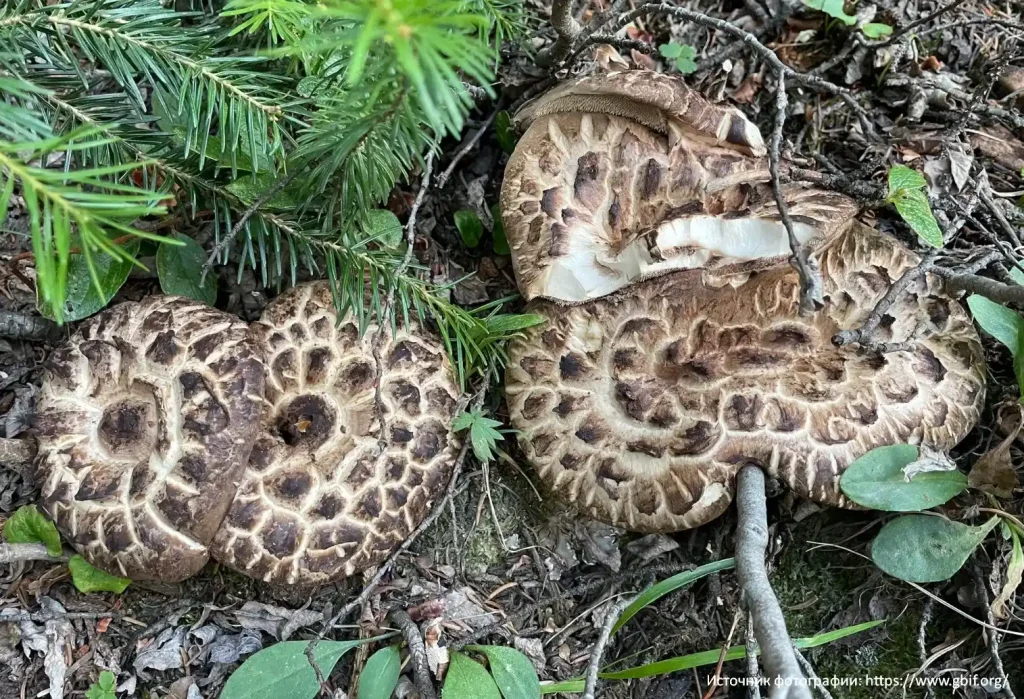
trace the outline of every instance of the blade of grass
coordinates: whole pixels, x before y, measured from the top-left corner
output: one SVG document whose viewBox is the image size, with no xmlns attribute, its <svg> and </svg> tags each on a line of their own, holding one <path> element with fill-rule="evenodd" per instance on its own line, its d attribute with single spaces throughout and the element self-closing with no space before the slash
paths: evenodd
<svg viewBox="0 0 1024 699">
<path fill-rule="evenodd" d="M 698 667 L 715 665 L 721 656 L 721 649 L 713 649 L 692 654 L 667 659 L 616 672 L 604 672 L 599 675 L 602 679 L 615 680 L 635 679 L 667 674 Z M 887 620 L 881 619 L 847 627 L 805 638 L 794 639 L 795 647 L 802 650 L 827 644 L 843 638 L 875 628 Z M 542 684 L 541 688 L 542 694 L 583 692 L 585 679 L 579 678 L 556 683 Z M 732 646 L 725 654 L 725 660 L 738 660 L 746 657 L 746 646 Z"/>
<path fill-rule="evenodd" d="M 625 608 L 613 627 L 612 633 L 618 632 L 629 620 L 643 609 L 670 593 L 675 591 L 713 573 L 735 568 L 735 560 L 730 558 L 703 565 L 693 570 L 680 573 L 653 585 L 640 594 L 636 599 Z"/>
</svg>

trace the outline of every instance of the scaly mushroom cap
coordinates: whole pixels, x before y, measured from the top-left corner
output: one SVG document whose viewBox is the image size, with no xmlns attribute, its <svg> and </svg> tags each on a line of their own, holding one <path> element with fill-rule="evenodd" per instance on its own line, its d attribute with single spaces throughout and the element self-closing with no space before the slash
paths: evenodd
<svg viewBox="0 0 1024 699">
<path fill-rule="evenodd" d="M 720 515 L 733 499 L 735 474 L 746 463 L 758 464 L 801 495 L 830 505 L 851 506 L 839 490 L 839 476 L 854 459 L 876 446 L 909 442 L 947 450 L 965 436 L 979 416 L 985 390 L 981 344 L 971 321 L 960 306 L 942 293 L 941 280 L 931 275 L 916 282 L 888 312 L 876 336 L 879 341 L 910 343 L 911 349 L 879 355 L 830 343 L 837 330 L 859 327 L 893 281 L 918 260 L 898 242 L 857 224 L 823 245 L 817 253 L 825 291 L 826 308 L 808 319 L 799 314 L 798 276 L 786 263 L 765 268 L 740 285 L 707 286 L 700 270 L 679 271 L 574 308 L 539 301 L 529 310 L 547 317 L 547 324 L 530 330 L 511 346 L 506 388 L 512 422 L 526 455 L 552 490 L 596 518 L 637 531 L 672 531 L 698 526 Z"/>
<path fill-rule="evenodd" d="M 764 145 L 756 128 L 738 110 L 711 105 L 677 78 L 646 70 L 589 76 L 558 87 L 521 110 L 516 121 L 528 127 L 507 164 L 501 194 L 502 216 L 520 291 L 527 300 L 542 296 L 567 303 L 583 302 L 615 292 L 633 282 L 677 269 L 698 267 L 734 271 L 754 260 L 789 256 L 788 236 L 778 216 L 768 182 L 769 174 Z M 846 197 L 789 186 L 786 191 L 798 238 L 812 248 L 845 228 L 857 211 L 856 203 Z"/>
<path fill-rule="evenodd" d="M 92 563 L 114 574 L 138 580 L 179 581 L 197 572 L 209 558 L 208 546 L 232 500 L 258 427 L 264 383 L 261 355 L 243 320 L 182 297 L 153 296 L 139 303 L 129 302 L 110 308 L 83 325 L 49 360 L 37 412 L 43 505 L 67 540 Z"/>
<path fill-rule="evenodd" d="M 445 485 L 456 457 L 456 441 L 450 429 L 458 391 L 451 367 L 439 339 L 411 322 L 382 341 L 379 392 L 375 391 L 377 370 L 372 348 L 378 327 L 371 324 L 361 336 L 356 318 L 348 313 L 339 323 L 328 283 L 316 282 L 294 288 L 272 301 L 254 328 L 267 355 L 267 407 L 245 476 L 213 547 L 215 558 L 239 571 L 268 582 L 307 585 L 326 583 L 380 562 L 418 526 Z"/>
</svg>

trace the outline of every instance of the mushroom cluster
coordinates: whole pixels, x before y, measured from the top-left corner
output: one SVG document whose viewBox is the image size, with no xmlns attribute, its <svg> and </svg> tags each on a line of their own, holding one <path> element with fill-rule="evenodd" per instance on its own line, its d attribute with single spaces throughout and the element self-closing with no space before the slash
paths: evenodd
<svg viewBox="0 0 1024 699">
<path fill-rule="evenodd" d="M 527 458 L 553 491 L 597 519 L 638 531 L 674 531 L 698 526 L 722 514 L 734 497 L 737 471 L 756 464 L 801 495 L 822 503 L 850 508 L 839 488 L 840 475 L 853 460 L 874 447 L 907 441 L 946 450 L 963 438 L 979 417 L 985 386 L 980 341 L 968 316 L 933 275 L 922 276 L 889 308 L 876 337 L 901 349 L 883 354 L 831 342 L 836 332 L 860 327 L 895 280 L 919 260 L 897 241 L 855 221 L 857 205 L 845 196 L 791 185 L 783 193 L 797 233 L 820 267 L 826 307 L 808 318 L 800 314 L 798 274 L 790 267 L 788 238 L 771 194 L 761 136 L 739 112 L 710 105 L 676 79 L 646 70 L 586 77 L 563 85 L 516 115 L 525 132 L 508 165 L 502 192 L 503 218 L 520 290 L 547 323 L 529 330 L 511 346 L 505 386 L 512 420 Z"/>
<path fill-rule="evenodd" d="M 156 296 L 111 307 L 83 325 L 48 361 L 37 417 L 43 504 L 69 542 L 92 563 L 114 574 L 138 580 L 179 581 L 197 572 L 210 557 L 266 582 L 308 585 L 329 582 L 378 563 L 420 523 L 447 480 L 456 456 L 451 425 L 458 391 L 452 369 L 438 337 L 414 323 L 399 324 L 394 334 L 371 325 L 362 332 L 353 314 L 338 319 L 326 281 L 293 288 L 272 301 L 252 328 L 238 318 L 184 298 Z"/>
</svg>

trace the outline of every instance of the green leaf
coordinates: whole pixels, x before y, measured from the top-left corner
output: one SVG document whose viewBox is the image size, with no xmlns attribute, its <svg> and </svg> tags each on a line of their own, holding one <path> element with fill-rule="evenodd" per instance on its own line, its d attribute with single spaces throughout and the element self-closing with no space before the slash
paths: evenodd
<svg viewBox="0 0 1024 699">
<path fill-rule="evenodd" d="M 92 565 L 81 555 L 76 554 L 70 559 L 68 564 L 73 583 L 78 590 L 83 593 L 100 592 L 111 592 L 120 594 L 130 585 L 130 580 L 112 575 Z"/>
<path fill-rule="evenodd" d="M 218 699 L 312 699 L 321 691 L 315 673 L 305 653 L 310 641 L 285 641 L 270 646 L 252 655 L 230 676 Z M 348 651 L 364 643 L 380 640 L 376 638 L 342 642 L 323 640 L 318 642 L 312 655 L 325 678 L 329 676 L 339 659 Z"/>
<path fill-rule="evenodd" d="M 1017 284 L 1024 285 L 1024 273 L 1021 269 L 1016 266 L 1012 266 L 1009 271 L 1011 277 Z"/>
<path fill-rule="evenodd" d="M 510 255 L 510 249 L 505 232 L 499 204 L 494 204 L 491 209 L 492 218 L 494 222 L 492 234 L 494 253 L 500 255 Z"/>
<path fill-rule="evenodd" d="M 649 587 L 644 591 L 624 609 L 612 629 L 612 633 L 618 632 L 629 620 L 643 609 L 665 596 L 711 574 L 735 567 L 735 559 L 729 558 L 703 565 L 691 571 L 686 571 L 672 576 Z"/>
<path fill-rule="evenodd" d="M 931 209 L 927 196 L 924 191 L 903 189 L 896 196 L 891 195 L 890 199 L 900 215 L 904 220 L 919 236 L 923 240 L 934 247 L 941 248 L 944 243 L 943 234 Z"/>
<path fill-rule="evenodd" d="M 1014 357 L 1024 352 L 1024 346 L 1020 341 L 1021 334 L 1024 329 L 1024 317 L 1012 310 L 981 295 L 974 294 L 967 298 L 967 302 L 973 316 L 979 327 L 1009 349 Z"/>
<path fill-rule="evenodd" d="M 903 469 L 919 458 L 918 446 L 899 444 L 874 449 L 855 460 L 842 475 L 840 482 L 842 492 L 855 503 L 872 509 L 896 512 L 918 512 L 945 503 L 967 488 L 967 477 L 959 471 L 921 471 L 908 481 Z"/>
<path fill-rule="evenodd" d="M 892 27 L 883 23 L 867 23 L 860 28 L 866 37 L 873 39 L 879 39 L 890 35 L 893 31 Z"/>
<path fill-rule="evenodd" d="M 1024 398 L 1024 319 L 1016 312 L 983 296 L 975 294 L 967 298 L 968 305 L 975 320 L 982 329 L 1010 350 L 1013 360 L 1013 365 L 1020 393 Z"/>
<path fill-rule="evenodd" d="M 501 699 L 501 695 L 497 686 L 485 668 L 462 653 L 452 652 L 451 660 L 442 690 L 442 699 Z"/>
<path fill-rule="evenodd" d="M 679 56 L 682 49 L 681 45 L 673 41 L 659 46 L 659 53 L 666 58 L 673 59 Z"/>
<path fill-rule="evenodd" d="M 697 65 L 695 61 L 696 51 L 691 45 L 682 45 L 678 56 L 675 60 L 675 65 L 677 69 L 681 74 L 686 75 L 693 73 L 697 70 Z"/>
<path fill-rule="evenodd" d="M 895 165 L 888 171 L 888 184 L 890 197 L 901 190 L 910 189 L 921 189 L 926 187 L 927 183 L 923 175 L 917 171 L 904 165 Z"/>
<path fill-rule="evenodd" d="M 227 185 L 226 189 L 233 193 L 246 205 L 250 205 L 275 186 L 281 176 L 268 172 L 262 172 L 255 175 L 246 175 L 235 179 L 232 183 Z M 299 194 L 293 184 L 277 192 L 264 204 L 265 208 L 283 210 L 297 208 L 301 203 Z"/>
<path fill-rule="evenodd" d="M 459 210 L 454 213 L 454 221 L 463 241 L 467 247 L 474 248 L 479 244 L 483 234 L 483 226 L 482 222 L 477 214 L 470 210 Z"/>
<path fill-rule="evenodd" d="M 3 538 L 10 543 L 42 543 L 46 545 L 47 551 L 52 556 L 61 556 L 62 548 L 59 534 L 54 524 L 41 513 L 35 505 L 25 505 L 16 510 L 6 522 L 3 527 Z"/>
<path fill-rule="evenodd" d="M 71 255 L 68 269 L 67 290 L 63 313 L 63 322 L 69 322 L 79 320 L 91 316 L 105 307 L 127 279 L 133 265 L 131 259 L 113 258 L 102 250 L 89 253 L 103 292 L 101 296 L 94 283 L 86 256 L 81 254 Z M 138 250 L 139 240 L 133 240 L 122 246 L 126 257 L 134 258 Z M 55 321 L 57 316 L 50 307 L 44 305 L 41 309 L 41 314 Z"/>
<path fill-rule="evenodd" d="M 505 153 L 509 154 L 513 153 L 517 140 L 513 123 L 509 112 L 505 110 L 501 110 L 496 116 L 495 121 L 496 136 L 499 145 Z"/>
<path fill-rule="evenodd" d="M 472 449 L 476 458 L 482 462 L 487 462 L 492 459 L 494 450 L 498 441 L 502 439 L 502 435 L 495 428 L 502 426 L 500 422 L 486 417 L 480 410 L 474 410 L 470 412 L 463 412 L 453 420 L 453 429 L 457 432 L 469 429 Z"/>
<path fill-rule="evenodd" d="M 713 649 L 705 651 L 671 658 L 616 672 L 599 672 L 599 678 L 615 680 L 643 678 L 662 675 L 703 666 L 716 665 L 722 657 L 722 649 Z M 802 650 L 820 646 L 875 628 L 886 621 L 882 619 L 863 623 L 820 634 L 807 638 L 798 638 L 793 640 L 794 647 Z M 542 694 L 583 692 L 584 686 L 584 679 L 574 679 L 560 682 L 541 684 Z M 724 660 L 738 660 L 746 657 L 746 646 L 734 646 L 727 649 Z"/>
<path fill-rule="evenodd" d="M 216 302 L 217 292 L 217 282 L 215 274 L 208 274 L 205 282 L 201 282 L 203 267 L 207 257 L 205 251 L 195 240 L 181 233 L 174 233 L 173 239 L 182 242 L 183 246 L 166 243 L 160 244 L 156 257 L 156 265 L 161 288 L 165 294 L 188 297 L 212 306 Z"/>
<path fill-rule="evenodd" d="M 889 522 L 880 530 L 871 547 L 872 559 L 879 568 L 890 575 L 909 582 L 923 583 L 944 581 L 953 576 L 964 564 L 973 551 L 999 522 L 998 516 L 994 516 L 983 525 L 975 527 L 936 516 L 922 515 L 905 515 Z"/>
<path fill-rule="evenodd" d="M 364 219 L 362 229 L 367 238 L 386 248 L 397 248 L 403 240 L 404 234 L 403 227 L 398 218 L 394 213 L 386 209 L 371 209 L 363 213 Z"/>
<path fill-rule="evenodd" d="M 91 684 L 85 694 L 85 699 L 115 699 L 116 678 L 113 672 L 104 670 L 100 672 L 98 682 Z"/>
<path fill-rule="evenodd" d="M 536 314 L 500 314 L 487 317 L 484 321 L 489 332 L 495 335 L 505 335 L 546 323 L 547 317 Z"/>
<path fill-rule="evenodd" d="M 357 699 L 389 699 L 398 683 L 401 664 L 398 646 L 388 646 L 377 651 L 371 655 L 359 676 Z"/>
<path fill-rule="evenodd" d="M 844 0 L 803 0 L 804 5 L 810 8 L 820 10 L 832 17 L 842 21 L 846 24 L 851 26 L 856 23 L 856 18 L 847 14 L 844 8 Z"/>
<path fill-rule="evenodd" d="M 539 679 L 534 666 L 524 654 L 515 649 L 499 646 L 468 646 L 468 650 L 479 652 L 487 657 L 492 676 L 504 699 L 539 699 L 541 694 Z"/>
</svg>

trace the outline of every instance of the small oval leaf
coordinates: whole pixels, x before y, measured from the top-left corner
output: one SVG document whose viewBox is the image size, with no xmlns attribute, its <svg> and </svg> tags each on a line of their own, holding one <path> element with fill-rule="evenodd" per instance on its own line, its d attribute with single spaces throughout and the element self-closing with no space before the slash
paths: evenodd
<svg viewBox="0 0 1024 699">
<path fill-rule="evenodd" d="M 454 221 L 463 241 L 467 247 L 474 248 L 478 246 L 483 234 L 483 224 L 480 218 L 474 211 L 468 210 L 459 210 L 454 213 Z"/>
<path fill-rule="evenodd" d="M 905 515 L 888 522 L 880 531 L 871 546 L 871 557 L 879 568 L 890 575 L 909 582 L 920 583 L 937 582 L 949 579 L 961 568 L 974 550 L 997 524 L 1000 519 L 995 515 L 983 525 L 974 527 L 940 517 L 927 515 Z"/>
<path fill-rule="evenodd" d="M 218 699 L 311 699 L 319 693 L 320 689 L 315 673 L 305 653 L 309 641 L 286 641 L 272 645 L 252 655 L 230 676 Z M 355 641 L 319 641 L 312 654 L 325 678 L 329 676 L 340 657 L 356 646 L 378 639 L 367 639 Z"/>
<path fill-rule="evenodd" d="M 498 688 L 491 676 L 483 666 L 462 653 L 452 652 L 451 660 L 442 691 L 442 699 L 502 699 Z"/>
<path fill-rule="evenodd" d="M 181 233 L 174 233 L 173 238 L 183 245 L 160 244 L 156 257 L 156 265 L 161 289 L 165 294 L 188 297 L 212 306 L 216 301 L 217 291 L 216 274 L 209 274 L 202 283 L 202 270 L 207 257 L 204 249 L 195 240 Z"/>
<path fill-rule="evenodd" d="M 59 534 L 54 524 L 33 505 L 26 505 L 21 507 L 12 514 L 3 525 L 2 533 L 5 540 L 10 543 L 44 543 L 48 553 L 53 556 L 60 556 L 62 548 Z"/>
<path fill-rule="evenodd" d="M 76 554 L 69 560 L 68 564 L 74 586 L 82 593 L 101 592 L 111 592 L 121 594 L 130 584 L 131 580 L 112 575 L 92 565 L 81 555 Z"/>
<path fill-rule="evenodd" d="M 504 699 L 539 699 L 541 692 L 539 678 L 531 661 L 521 652 L 512 648 L 497 646 L 470 646 L 469 649 L 480 653 L 487 657 L 492 676 Z"/>
<path fill-rule="evenodd" d="M 388 646 L 377 651 L 368 659 L 364 668 L 360 674 L 357 693 L 357 699 L 390 699 L 399 679 L 401 663 L 399 649 L 395 646 Z"/>
<path fill-rule="evenodd" d="M 917 512 L 943 504 L 967 488 L 967 477 L 959 471 L 927 471 L 918 473 L 908 482 L 903 469 L 917 460 L 919 456 L 918 447 L 906 444 L 898 444 L 874 449 L 855 460 L 842 475 L 840 485 L 842 492 L 855 503 L 872 509 L 897 512 Z"/>
<path fill-rule="evenodd" d="M 133 265 L 130 259 L 115 259 L 103 252 L 97 251 L 91 253 L 92 262 L 98 277 L 102 291 L 102 295 L 93 282 L 85 256 L 81 254 L 71 255 L 69 260 L 66 293 L 63 314 L 63 322 L 70 322 L 83 319 L 96 313 L 106 306 L 127 279 Z M 134 258 L 139 248 L 139 241 L 135 239 L 122 246 L 126 256 Z M 41 308 L 42 314 L 51 319 L 57 319 L 51 308 Z"/>
</svg>

